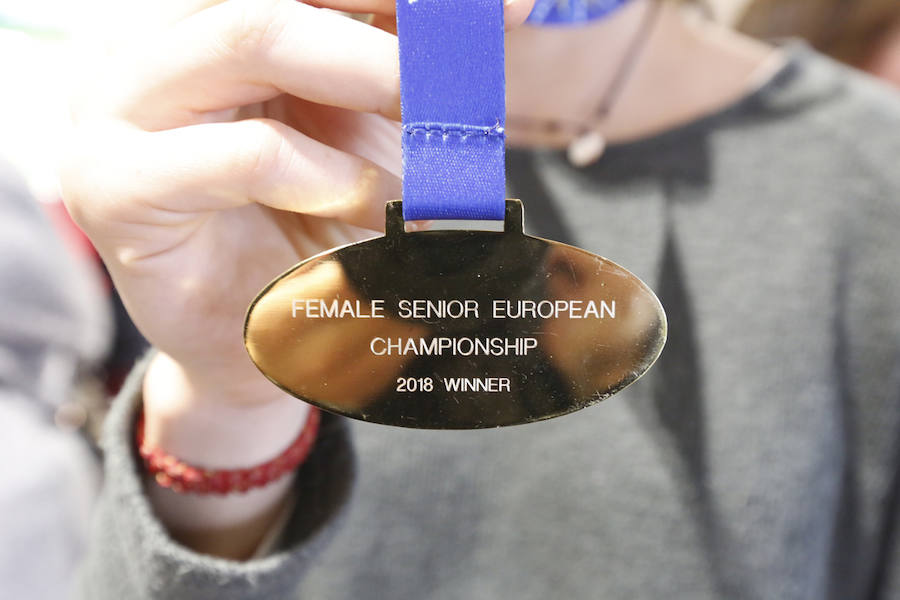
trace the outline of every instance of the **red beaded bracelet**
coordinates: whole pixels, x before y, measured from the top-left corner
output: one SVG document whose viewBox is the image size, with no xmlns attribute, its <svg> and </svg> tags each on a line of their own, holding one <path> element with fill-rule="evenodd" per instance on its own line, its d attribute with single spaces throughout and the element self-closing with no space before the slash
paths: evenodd
<svg viewBox="0 0 900 600">
<path fill-rule="evenodd" d="M 234 491 L 243 492 L 255 487 L 261 487 L 278 479 L 298 466 L 306 459 L 314 444 L 317 434 L 321 415 L 317 408 L 311 406 L 306 422 L 297 438 L 284 452 L 275 458 L 257 466 L 249 468 L 225 470 L 213 470 L 189 465 L 160 449 L 149 447 L 144 441 L 144 422 L 143 413 L 139 418 L 136 429 L 137 447 L 148 472 L 154 476 L 157 483 L 178 493 L 217 494 L 223 495 Z"/>
</svg>

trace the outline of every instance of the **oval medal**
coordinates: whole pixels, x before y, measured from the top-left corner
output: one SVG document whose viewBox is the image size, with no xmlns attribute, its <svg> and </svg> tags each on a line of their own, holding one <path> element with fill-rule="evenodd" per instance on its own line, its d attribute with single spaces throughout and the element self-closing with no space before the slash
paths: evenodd
<svg viewBox="0 0 900 600">
<path fill-rule="evenodd" d="M 284 390 L 323 409 L 360 420 L 406 427 L 442 429 L 484 428 L 520 424 L 562 415 L 601 401 L 638 379 L 657 359 L 666 339 L 666 318 L 658 299 L 642 281 L 617 264 L 575 247 L 522 234 L 522 203 L 512 199 L 506 202 L 505 231 L 447 231 L 405 232 L 400 201 L 387 205 L 386 235 L 325 252 L 297 265 L 270 283 L 251 304 L 245 321 L 244 342 L 253 361 L 266 376 Z"/>
</svg>

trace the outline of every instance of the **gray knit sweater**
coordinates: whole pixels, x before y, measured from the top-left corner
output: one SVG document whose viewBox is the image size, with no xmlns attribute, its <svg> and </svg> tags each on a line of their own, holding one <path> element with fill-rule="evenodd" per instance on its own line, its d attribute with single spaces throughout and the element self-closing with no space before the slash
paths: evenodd
<svg viewBox="0 0 900 600">
<path fill-rule="evenodd" d="M 612 147 L 595 166 L 576 170 L 557 152 L 510 152 L 510 193 L 526 202 L 526 224 L 534 233 L 560 236 L 626 266 L 656 289 L 669 316 L 670 340 L 658 364 L 640 382 L 601 405 L 552 421 L 500 430 L 465 432 L 414 431 L 330 419 L 314 455 L 298 478 L 298 506 L 276 554 L 239 564 L 198 555 L 174 544 L 154 517 L 142 489 L 129 431 L 139 404 L 139 369 L 117 401 L 106 430 L 106 479 L 83 581 L 86 599 L 256 598 L 377 599 L 755 599 L 900 599 L 900 482 L 900 101 L 894 93 L 799 46 L 793 46 L 788 65 L 763 88 L 715 115 L 643 141 Z"/>
</svg>

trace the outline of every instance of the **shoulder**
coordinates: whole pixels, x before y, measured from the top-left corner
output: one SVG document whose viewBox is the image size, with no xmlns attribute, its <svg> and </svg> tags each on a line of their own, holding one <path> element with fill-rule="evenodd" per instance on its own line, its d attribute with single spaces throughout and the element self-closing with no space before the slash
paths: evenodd
<svg viewBox="0 0 900 600">
<path fill-rule="evenodd" d="M 782 126 L 786 151 L 808 152 L 838 160 L 845 168 L 834 174 L 848 176 L 855 173 L 896 191 L 900 190 L 900 169 L 895 168 L 900 154 L 900 92 L 889 84 L 824 56 L 796 41 L 787 47 L 788 62 L 784 69 L 756 95 L 752 102 L 764 118 L 772 118 Z M 823 172 L 823 178 L 832 174 Z"/>
</svg>

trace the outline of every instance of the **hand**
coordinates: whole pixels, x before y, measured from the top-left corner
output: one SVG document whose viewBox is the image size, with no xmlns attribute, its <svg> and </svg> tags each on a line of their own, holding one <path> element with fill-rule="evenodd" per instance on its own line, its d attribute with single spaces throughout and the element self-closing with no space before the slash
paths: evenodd
<svg viewBox="0 0 900 600">
<path fill-rule="evenodd" d="M 68 208 L 97 246 L 136 324 L 152 344 L 196 378 L 219 382 L 243 393 L 222 398 L 236 402 L 256 402 L 275 392 L 249 362 L 241 344 L 241 325 L 248 302 L 265 283 L 296 261 L 334 246 L 373 235 L 359 228 L 382 228 L 384 201 L 400 196 L 399 117 L 399 71 L 395 36 L 349 18 L 290 0 L 177 1 L 166 7 L 172 22 L 135 33 L 132 48 L 120 49 L 98 65 L 75 100 L 75 137 L 60 180 Z M 377 13 L 389 20 L 394 3 L 384 0 L 328 0 L 317 5 Z M 525 19 L 531 2 L 511 2 L 508 18 L 514 23 Z"/>
<path fill-rule="evenodd" d="M 246 466 L 276 455 L 299 429 L 306 407 L 270 384 L 251 364 L 241 344 L 242 321 L 249 301 L 268 280 L 299 260 L 326 249 L 372 235 L 364 229 L 381 228 L 385 201 L 399 197 L 399 74 L 396 37 L 389 32 L 294 0 L 176 0 L 152 5 L 165 18 L 139 30 L 120 32 L 128 41 L 94 62 L 73 102 L 74 125 L 71 148 L 61 168 L 61 188 L 69 211 L 97 246 L 136 325 L 160 352 L 145 381 L 146 438 L 186 460 L 214 468 Z M 390 0 L 320 0 L 315 6 L 372 13 L 388 30 L 394 5 Z M 521 23 L 531 9 L 531 0 L 508 0 L 507 23 Z M 257 422 L 252 437 L 244 433 L 249 413 Z M 210 525 L 227 527 L 240 517 L 229 516 Z"/>
<path fill-rule="evenodd" d="M 378 228 L 384 201 L 399 195 L 398 130 L 386 117 L 399 116 L 396 38 L 352 19 L 291 1 L 253 0 L 198 6 L 168 28 L 142 32 L 133 50 L 121 50 L 96 71 L 75 105 L 75 141 L 61 179 L 67 206 L 100 251 L 137 326 L 155 347 L 181 365 L 193 377 L 216 382 L 242 392 L 221 399 L 238 402 L 264 401 L 277 392 L 247 361 L 240 335 L 244 312 L 253 295 L 272 277 L 305 256 L 369 235 L 353 225 Z"/>
</svg>

